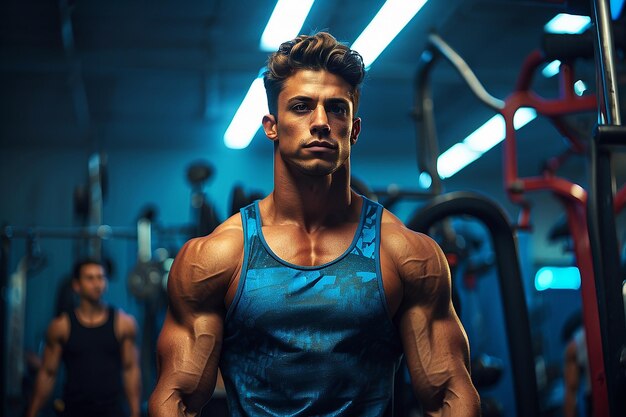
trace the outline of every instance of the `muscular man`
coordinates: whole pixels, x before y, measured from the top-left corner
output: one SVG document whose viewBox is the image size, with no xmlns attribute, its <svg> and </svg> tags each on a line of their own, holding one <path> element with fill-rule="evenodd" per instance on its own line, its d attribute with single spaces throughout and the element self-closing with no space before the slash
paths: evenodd
<svg viewBox="0 0 626 417">
<path fill-rule="evenodd" d="M 69 313 L 63 313 L 52 321 L 48 328 L 46 344 L 43 355 L 42 365 L 37 374 L 33 396 L 26 417 L 35 417 L 46 402 L 54 387 L 58 369 L 62 358 L 65 365 L 67 378 L 64 389 L 64 417 L 118 417 L 126 415 L 123 405 L 124 392 L 128 403 L 131 417 L 140 417 L 141 378 L 138 363 L 138 355 L 135 343 L 136 331 L 136 324 L 132 316 L 106 305 L 102 300 L 107 284 L 105 270 L 102 264 L 94 260 L 86 260 L 77 263 L 74 270 L 72 285 L 80 300 L 78 307 Z"/>
<path fill-rule="evenodd" d="M 270 113 L 262 119 L 265 134 L 274 144 L 274 190 L 270 195 L 241 210 L 208 236 L 191 240 L 181 249 L 171 271 L 168 286 L 170 305 L 158 343 L 159 379 L 148 405 L 151 417 L 196 416 L 214 389 L 218 365 L 223 375 L 232 416 L 383 416 L 390 403 L 393 376 L 402 353 L 406 356 L 414 391 L 428 416 L 478 416 L 479 398 L 468 373 L 469 353 L 467 338 L 450 301 L 450 272 L 442 250 L 429 238 L 406 228 L 394 215 L 350 189 L 350 154 L 361 130 L 361 119 L 355 116 L 365 69 L 360 56 L 325 32 L 312 36 L 301 36 L 284 44 L 270 56 L 264 78 Z"/>
</svg>

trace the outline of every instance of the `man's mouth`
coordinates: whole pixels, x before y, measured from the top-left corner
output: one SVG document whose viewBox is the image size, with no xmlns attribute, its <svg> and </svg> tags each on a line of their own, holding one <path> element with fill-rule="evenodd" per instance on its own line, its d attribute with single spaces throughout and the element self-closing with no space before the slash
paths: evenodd
<svg viewBox="0 0 626 417">
<path fill-rule="evenodd" d="M 309 148 L 316 149 L 320 148 L 329 149 L 333 150 L 337 148 L 336 144 L 331 143 L 331 142 L 315 140 L 305 145 L 305 148 Z"/>
</svg>

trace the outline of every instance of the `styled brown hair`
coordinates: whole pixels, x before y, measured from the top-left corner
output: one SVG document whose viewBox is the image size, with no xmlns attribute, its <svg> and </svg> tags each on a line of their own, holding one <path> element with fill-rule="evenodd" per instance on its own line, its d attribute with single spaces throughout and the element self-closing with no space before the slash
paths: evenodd
<svg viewBox="0 0 626 417">
<path fill-rule="evenodd" d="M 324 70 L 339 76 L 352 86 L 352 98 L 355 114 L 357 110 L 360 94 L 360 86 L 364 78 L 365 70 L 361 55 L 344 44 L 339 42 L 331 35 L 325 32 L 319 32 L 313 36 L 301 35 L 290 41 L 284 42 L 277 51 L 269 56 L 267 67 L 263 75 L 270 113 L 277 117 L 277 108 L 278 96 L 282 90 L 286 79 L 299 69 L 318 70 Z"/>
<path fill-rule="evenodd" d="M 79 260 L 74 264 L 73 268 L 72 279 L 75 280 L 79 280 L 81 276 L 82 270 L 84 266 L 93 264 L 101 266 L 104 270 L 106 275 L 109 269 L 105 263 L 94 258 L 84 258 Z"/>
</svg>

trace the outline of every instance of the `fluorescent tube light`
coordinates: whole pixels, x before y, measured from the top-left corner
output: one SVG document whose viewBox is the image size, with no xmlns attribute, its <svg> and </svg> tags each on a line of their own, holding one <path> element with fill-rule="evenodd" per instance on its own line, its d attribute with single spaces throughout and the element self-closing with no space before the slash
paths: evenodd
<svg viewBox="0 0 626 417">
<path fill-rule="evenodd" d="M 442 179 L 450 177 L 480 157 L 482 153 L 474 151 L 465 144 L 462 142 L 454 145 L 437 158 L 437 169 L 439 174 Z"/>
<path fill-rule="evenodd" d="M 387 0 L 377 14 L 351 46 L 362 55 L 365 66 L 369 67 L 395 37 L 424 5 L 428 0 Z M 253 83 L 224 135 L 224 141 L 227 147 L 235 149 L 243 149 L 249 145 L 260 125 L 262 117 L 268 112 L 265 92 L 263 86 L 262 79 L 257 78 Z M 261 39 L 261 48 L 274 51 L 286 40 L 294 38 L 298 33 L 312 5 L 314 0 L 279 0 L 274 10 Z M 273 31 L 275 27 L 285 31 L 278 33 Z M 289 16 L 281 23 L 276 23 L 285 16 Z"/>
<path fill-rule="evenodd" d="M 438 173 L 442 179 L 450 177 L 465 167 L 479 158 L 486 152 L 505 139 L 505 125 L 504 118 L 500 115 L 496 115 L 491 118 L 481 126 L 469 135 L 461 142 L 454 145 L 438 157 L 437 164 Z M 515 114 L 513 120 L 514 129 L 518 130 L 536 118 L 536 111 L 531 108 L 519 108 Z"/>
<path fill-rule="evenodd" d="M 270 18 L 261 37 L 260 44 L 260 49 L 264 51 L 276 51 L 283 42 L 295 38 L 299 33 L 315 0 L 278 0 Z"/>
<path fill-rule="evenodd" d="M 245 97 L 226 131 L 224 135 L 224 142 L 226 146 L 232 149 L 242 149 L 248 146 L 251 141 L 254 137 L 261 124 L 263 116 L 269 113 L 268 104 L 263 83 L 263 79 L 260 75 L 252 83 Z"/>
<path fill-rule="evenodd" d="M 425 4 L 428 0 L 387 0 L 376 15 L 354 42 L 351 47 L 362 55 L 366 68 L 369 68 L 372 64 L 382 52 Z"/>
<path fill-rule="evenodd" d="M 557 267 L 551 266 L 549 267 L 543 267 L 538 270 L 535 276 L 535 288 L 539 291 L 543 291 L 547 289 L 567 289 L 576 290 L 580 288 L 581 281 L 580 270 L 576 267 Z"/>
<path fill-rule="evenodd" d="M 546 65 L 543 69 L 542 71 L 542 75 L 547 78 L 550 78 L 558 74 L 560 67 L 561 61 L 559 60 L 554 60 Z"/>
<path fill-rule="evenodd" d="M 567 34 L 576 34 L 581 33 L 590 26 L 591 20 L 589 16 L 572 15 L 563 13 L 560 13 L 544 25 L 544 31 L 548 33 Z"/>
</svg>

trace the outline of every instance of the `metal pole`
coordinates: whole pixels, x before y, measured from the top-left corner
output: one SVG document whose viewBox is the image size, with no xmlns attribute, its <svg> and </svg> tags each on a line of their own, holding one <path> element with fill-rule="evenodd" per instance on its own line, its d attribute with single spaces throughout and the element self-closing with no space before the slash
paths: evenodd
<svg viewBox="0 0 626 417">
<path fill-rule="evenodd" d="M 626 345 L 626 321 L 624 315 L 624 303 L 622 295 L 622 274 L 619 258 L 619 251 L 614 210 L 615 177 L 612 167 L 612 145 L 603 140 L 610 128 L 616 128 L 621 124 L 616 76 L 614 64 L 614 50 L 609 7 L 607 0 L 592 0 L 596 36 L 595 49 L 596 55 L 598 90 L 598 112 L 599 126 L 590 145 L 590 185 L 587 214 L 588 218 L 590 243 L 595 277 L 600 329 L 602 341 L 606 385 L 608 396 L 608 409 L 610 417 L 621 417 L 626 415 Z M 594 410 L 597 410 L 597 405 L 604 398 L 593 398 Z"/>
<path fill-rule="evenodd" d="M 619 100 L 616 73 L 614 64 L 615 60 L 614 46 L 609 4 L 607 0 L 593 0 L 593 11 L 597 37 L 596 40 L 596 61 L 601 77 L 602 89 L 598 88 L 603 94 L 602 100 L 598 100 L 600 104 L 600 115 L 603 119 L 599 123 L 611 125 L 621 125 L 621 119 L 619 107 Z"/>
</svg>

